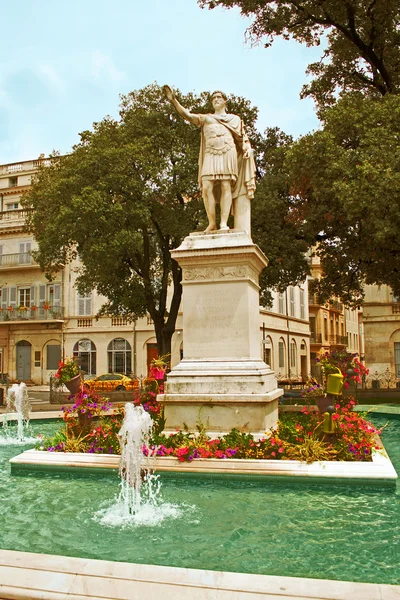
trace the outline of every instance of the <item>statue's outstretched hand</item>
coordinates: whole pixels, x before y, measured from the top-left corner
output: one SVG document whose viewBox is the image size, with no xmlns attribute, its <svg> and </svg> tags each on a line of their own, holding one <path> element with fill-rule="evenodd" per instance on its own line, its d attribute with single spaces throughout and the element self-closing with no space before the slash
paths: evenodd
<svg viewBox="0 0 400 600">
<path fill-rule="evenodd" d="M 171 102 L 172 102 L 175 96 L 172 90 L 168 85 L 164 85 L 162 89 L 167 99 Z"/>
</svg>

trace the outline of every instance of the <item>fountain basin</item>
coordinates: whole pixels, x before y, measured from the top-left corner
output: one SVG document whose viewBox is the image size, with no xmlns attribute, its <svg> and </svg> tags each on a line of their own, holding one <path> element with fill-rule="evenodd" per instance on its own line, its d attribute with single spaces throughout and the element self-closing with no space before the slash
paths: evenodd
<svg viewBox="0 0 400 600">
<path fill-rule="evenodd" d="M 258 600 L 262 598 L 266 600 L 300 600 L 306 598 L 310 600 L 398 600 L 398 586 L 381 584 L 374 584 L 249 574 L 127 563 L 0 550 L 0 576 L 2 597 L 17 600 L 63 600 L 67 598 L 78 600 L 98 598 L 104 600 L 129 600 L 136 598 L 151 600 L 161 597 L 166 600 L 213 600 L 217 598 L 233 600 Z"/>
<path fill-rule="evenodd" d="M 322 483 L 354 485 L 376 485 L 388 487 L 396 487 L 397 474 L 387 454 L 379 437 L 376 441 L 381 450 L 373 451 L 372 462 L 343 462 L 324 461 L 309 464 L 292 460 L 280 460 L 206 459 L 197 459 L 191 462 L 180 462 L 176 457 L 158 457 L 152 459 L 151 466 L 158 473 L 171 473 L 188 477 L 202 477 L 254 479 L 283 480 L 290 478 L 295 481 L 309 483 L 315 482 Z M 23 471 L 75 471 L 81 469 L 88 471 L 119 470 L 119 456 L 103 454 L 45 452 L 37 450 L 28 450 L 10 460 L 12 473 Z"/>
</svg>

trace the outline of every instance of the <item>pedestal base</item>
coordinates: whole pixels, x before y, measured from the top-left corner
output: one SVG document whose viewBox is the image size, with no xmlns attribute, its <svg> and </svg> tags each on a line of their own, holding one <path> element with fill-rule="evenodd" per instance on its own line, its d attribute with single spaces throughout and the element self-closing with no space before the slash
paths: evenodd
<svg viewBox="0 0 400 600">
<path fill-rule="evenodd" d="M 217 361 L 187 359 L 182 361 L 169 373 L 165 387 L 165 393 L 157 398 L 164 405 L 167 429 L 188 427 L 192 432 L 200 422 L 209 430 L 216 432 L 226 432 L 234 428 L 244 432 L 263 433 L 276 426 L 278 418 L 278 399 L 284 392 L 276 386 L 276 379 L 271 369 L 261 360 L 250 359 Z"/>
<path fill-rule="evenodd" d="M 226 232 L 211 232 L 207 234 L 192 234 L 185 239 L 179 248 L 170 253 L 182 268 L 183 304 L 183 350 L 185 358 L 168 374 L 164 394 L 158 397 L 165 409 L 166 425 L 168 429 L 187 427 L 194 432 L 199 421 L 209 430 L 216 432 L 225 432 L 235 428 L 244 432 L 264 433 L 276 425 L 278 418 L 278 399 L 284 391 L 277 388 L 277 381 L 270 367 L 261 360 L 261 345 L 259 303 L 259 273 L 269 263 L 259 248 L 254 244 L 246 231 L 235 230 Z M 236 208 L 239 215 L 246 210 L 239 204 Z"/>
</svg>

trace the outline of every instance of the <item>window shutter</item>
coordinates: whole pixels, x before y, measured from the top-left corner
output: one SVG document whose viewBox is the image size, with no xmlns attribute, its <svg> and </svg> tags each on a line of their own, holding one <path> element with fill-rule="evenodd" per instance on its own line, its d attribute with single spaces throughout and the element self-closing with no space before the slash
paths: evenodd
<svg viewBox="0 0 400 600">
<path fill-rule="evenodd" d="M 85 313 L 85 302 L 84 298 L 78 297 L 78 314 L 79 316 L 83 316 Z"/>
<path fill-rule="evenodd" d="M 82 296 L 78 295 L 78 316 L 90 316 L 92 313 L 92 296 Z"/>
<path fill-rule="evenodd" d="M 0 265 L 2 265 L 2 261 L 3 249 L 3 245 L 0 245 Z"/>
<path fill-rule="evenodd" d="M 54 305 L 55 307 L 59 307 L 61 304 L 61 285 L 59 284 L 55 284 L 54 287 Z"/>
<path fill-rule="evenodd" d="M 7 287 L 3 287 L 2 290 L 2 308 L 5 309 L 7 308 L 8 304 L 8 291 L 9 291 Z"/>
<path fill-rule="evenodd" d="M 30 291 L 30 305 L 32 306 L 36 304 L 36 286 L 34 285 L 32 285 Z"/>
<path fill-rule="evenodd" d="M 17 288 L 15 287 L 10 287 L 10 297 L 9 302 L 10 306 L 14 308 L 16 307 L 17 299 Z"/>
<path fill-rule="evenodd" d="M 44 284 L 39 284 L 39 303 L 45 303 L 46 299 L 46 285 Z"/>
</svg>

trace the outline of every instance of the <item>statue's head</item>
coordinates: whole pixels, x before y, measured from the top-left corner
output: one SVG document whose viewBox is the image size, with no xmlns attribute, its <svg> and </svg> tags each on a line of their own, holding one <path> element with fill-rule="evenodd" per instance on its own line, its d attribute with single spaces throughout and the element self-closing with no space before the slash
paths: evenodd
<svg viewBox="0 0 400 600">
<path fill-rule="evenodd" d="M 227 96 L 222 91 L 216 90 L 211 95 L 211 101 L 214 107 L 221 104 L 221 102 L 225 105 L 227 101 Z"/>
</svg>

